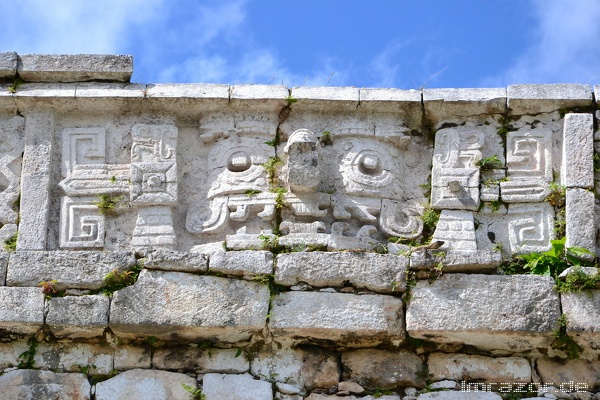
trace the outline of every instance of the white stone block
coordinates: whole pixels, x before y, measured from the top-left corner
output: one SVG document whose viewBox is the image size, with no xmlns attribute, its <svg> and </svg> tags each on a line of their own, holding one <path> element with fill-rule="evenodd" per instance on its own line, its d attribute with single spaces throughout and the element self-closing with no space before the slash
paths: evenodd
<svg viewBox="0 0 600 400">
<path fill-rule="evenodd" d="M 50 371 L 23 369 L 8 372 L 0 376 L 0 392 L 5 399 L 42 399 L 65 400 L 91 400 L 91 386 L 84 374 L 76 373 L 55 373 Z"/>
<path fill-rule="evenodd" d="M 69 372 L 81 372 L 86 369 L 88 375 L 99 375 L 110 374 L 113 368 L 113 348 L 109 346 L 105 346 L 83 343 L 67 343 L 53 342 L 49 343 L 43 342 L 38 344 L 34 358 L 36 368 L 41 368 Z"/>
<path fill-rule="evenodd" d="M 189 400 L 193 400 L 193 395 L 184 389 L 183 384 L 196 390 L 197 384 L 195 379 L 184 374 L 164 371 L 152 370 L 133 369 L 122 373 L 110 379 L 100 382 L 96 384 L 96 400 L 114 400 L 118 399 L 139 400 L 170 400 L 174 399 Z"/>
<path fill-rule="evenodd" d="M 151 368 L 152 364 L 151 355 L 151 351 L 149 347 L 137 347 L 125 345 L 123 346 L 118 346 L 114 351 L 114 369 L 119 370 L 126 370 L 140 368 Z"/>
<path fill-rule="evenodd" d="M 355 111 L 360 102 L 359 88 L 353 87 L 327 87 L 305 86 L 291 88 L 291 96 L 298 102 L 291 105 L 292 109 L 297 111 L 306 110 L 335 111 Z"/>
<path fill-rule="evenodd" d="M 495 358 L 476 355 L 457 354 L 447 353 L 432 353 L 428 359 L 428 366 L 429 378 L 434 381 L 446 380 L 461 381 L 529 383 L 531 380 L 532 372 L 530 364 L 527 359 L 518 357 L 499 357 Z"/>
<path fill-rule="evenodd" d="M 133 72 L 133 57 L 122 55 L 62 55 L 25 54 L 19 55 L 18 74 L 23 80 L 33 82 L 71 82 L 92 81 L 96 80 L 128 82 Z"/>
<path fill-rule="evenodd" d="M 288 292 L 277 295 L 273 301 L 269 325 L 275 336 L 289 336 L 298 338 L 331 340 L 346 344 L 351 347 L 366 346 L 372 346 L 384 342 L 401 343 L 404 339 L 404 331 L 402 315 L 402 303 L 400 299 L 395 297 L 379 295 L 357 295 L 338 293 L 300 292 Z"/>
<path fill-rule="evenodd" d="M 278 255 L 277 266 L 275 270 L 275 282 L 287 286 L 292 286 L 302 282 L 319 287 L 342 287 L 346 282 L 355 287 L 380 292 L 404 291 L 406 287 L 405 273 L 408 266 L 408 257 L 367 253 L 342 252 L 338 253 L 316 252 L 298 252 Z"/>
<path fill-rule="evenodd" d="M 236 251 L 220 252 L 212 254 L 209 259 L 209 267 L 210 271 L 220 272 L 227 275 L 251 276 L 260 275 L 267 275 L 273 273 L 273 253 L 266 251 L 255 251 L 250 250 L 246 251 Z"/>
<path fill-rule="evenodd" d="M 561 293 L 561 301 L 563 312 L 567 317 L 567 333 L 574 338 L 575 341 L 586 349 L 598 349 L 600 345 L 600 291 L 594 290 L 588 293 L 582 292 L 583 293 L 569 292 Z"/>
<path fill-rule="evenodd" d="M 143 262 L 144 268 L 171 271 L 194 272 L 204 272 L 207 270 L 208 258 L 205 254 L 199 253 L 183 253 L 171 250 L 157 249 L 152 249 L 146 253 Z"/>
<path fill-rule="evenodd" d="M 0 52 L 0 79 L 12 79 L 16 76 L 17 70 L 17 52 Z"/>
<path fill-rule="evenodd" d="M 202 393 L 206 396 L 206 400 L 219 400 L 223 399 L 232 400 L 273 400 L 273 392 L 270 383 L 260 380 L 256 380 L 250 374 L 235 375 L 213 374 L 205 374 L 203 381 L 203 386 Z"/>
<path fill-rule="evenodd" d="M 593 221 L 593 216 L 595 212 L 595 196 L 593 192 L 585 189 L 576 189 L 568 188 L 566 191 L 566 247 L 581 247 L 586 249 L 593 253 L 585 258 L 593 258 L 596 247 L 596 227 Z"/>
<path fill-rule="evenodd" d="M 30 334 L 35 332 L 40 328 L 44 321 L 44 296 L 40 288 L 36 288 L 30 287 L 26 288 L 8 287 L 0 287 L 0 328 L 9 332 L 25 334 Z"/>
<path fill-rule="evenodd" d="M 16 341 L 5 343 L 0 343 L 0 369 L 3 370 L 7 368 L 17 367 L 18 365 L 24 359 L 20 355 L 29 350 L 30 346 L 24 339 L 20 341 Z"/>
<path fill-rule="evenodd" d="M 52 331 L 57 337 L 82 338 L 100 337 L 108 326 L 109 296 L 101 295 L 90 295 L 88 296 L 77 296 L 57 297 L 49 299 L 48 304 L 48 313 L 46 317 L 46 322 Z"/>
<path fill-rule="evenodd" d="M 496 349 L 518 351 L 547 346 L 552 342 L 560 312 L 558 294 L 553 290 L 554 282 L 550 277 L 531 275 L 515 275 L 507 276 L 450 274 L 445 275 L 433 282 L 419 281 L 411 291 L 412 297 L 406 313 L 407 332 L 413 337 L 441 343 L 464 343 L 488 350 Z M 512 293 L 520 293 L 514 297 Z"/>
<path fill-rule="evenodd" d="M 423 89 L 423 101 L 425 114 L 433 121 L 437 122 L 456 117 L 465 117 L 486 114 L 500 114 L 505 112 L 506 106 L 506 88 L 456 88 L 442 89 Z"/>
<path fill-rule="evenodd" d="M 216 337 L 225 342 L 232 342 L 248 339 L 252 333 L 259 332 L 264 328 L 269 304 L 269 292 L 266 286 L 258 283 L 239 280 L 189 274 L 178 272 L 170 272 L 143 270 L 136 284 L 116 292 L 111 303 L 110 318 L 110 327 L 117 335 L 128 337 L 153 336 L 159 339 L 172 340 L 176 337 L 184 339 L 198 339 Z"/>
<path fill-rule="evenodd" d="M 550 112 L 573 107 L 584 107 L 592 105 L 592 90 L 589 85 L 577 84 L 520 84 L 507 86 L 508 107 L 513 115 L 548 113 Z"/>
<path fill-rule="evenodd" d="M 568 188 L 594 188 L 594 163 L 593 159 L 594 149 L 594 133 L 593 120 L 594 116 L 591 114 L 566 114 L 564 118 L 562 164 L 561 183 Z"/>
</svg>

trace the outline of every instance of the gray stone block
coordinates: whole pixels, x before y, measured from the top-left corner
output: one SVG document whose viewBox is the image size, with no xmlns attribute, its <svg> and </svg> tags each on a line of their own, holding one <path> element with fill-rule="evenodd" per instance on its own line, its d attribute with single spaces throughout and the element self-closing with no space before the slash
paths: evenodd
<svg viewBox="0 0 600 400">
<path fill-rule="evenodd" d="M 447 119 L 458 117 L 465 117 L 479 115 L 501 114 L 505 112 L 506 108 L 506 88 L 463 88 L 457 89 L 451 88 L 443 89 L 423 89 L 423 97 L 424 111 L 427 117 L 436 123 Z"/>
<path fill-rule="evenodd" d="M 563 140 L 563 146 L 561 183 L 568 188 L 594 188 L 594 166 L 593 157 L 594 151 L 593 114 L 566 114 L 564 119 Z"/>
<path fill-rule="evenodd" d="M 117 370 L 126 370 L 138 368 L 151 368 L 152 364 L 151 355 L 151 347 L 136 347 L 125 345 L 123 346 L 118 346 L 114 352 L 114 362 L 113 367 Z"/>
<path fill-rule="evenodd" d="M 576 360 L 556 361 L 545 359 L 538 359 L 536 363 L 537 371 L 543 382 L 551 382 L 557 386 L 571 382 L 581 385 L 574 389 L 576 391 L 586 390 L 596 388 L 600 386 L 600 362 L 596 361 L 591 361 L 580 359 Z M 583 385 L 587 385 L 587 388 Z"/>
<path fill-rule="evenodd" d="M 600 290 L 594 290 L 588 293 L 581 293 L 569 292 L 561 293 L 561 301 L 563 312 L 567 317 L 567 333 L 572 336 L 577 343 L 585 348 L 598 350 L 600 343 Z"/>
<path fill-rule="evenodd" d="M 154 336 L 160 339 L 171 340 L 176 338 L 191 339 L 218 337 L 221 341 L 232 342 L 248 339 L 251 334 L 258 332 L 264 328 L 269 304 L 269 292 L 266 286 L 255 282 L 206 276 L 200 276 L 178 272 L 170 272 L 143 270 L 136 284 L 116 292 L 111 303 L 110 316 L 110 327 L 117 335 L 128 337 Z"/>
<path fill-rule="evenodd" d="M 244 84 L 240 85 L 235 85 L 231 86 L 230 97 L 231 101 L 238 100 L 271 100 L 286 101 L 289 95 L 289 89 L 282 85 L 263 85 Z"/>
<path fill-rule="evenodd" d="M 410 255 L 410 268 L 419 270 L 435 268 L 442 264 L 442 272 L 478 272 L 480 273 L 493 270 L 502 263 L 502 253 L 495 251 L 484 250 L 472 251 L 463 251 L 457 250 L 455 251 L 441 251 L 443 252 L 427 251 L 415 252 Z"/>
<path fill-rule="evenodd" d="M 291 96 L 298 102 L 291 105 L 293 110 L 311 110 L 334 111 L 348 111 L 355 110 L 360 101 L 359 88 L 353 87 L 328 87 L 300 86 L 291 89 Z"/>
<path fill-rule="evenodd" d="M 23 80 L 31 82 L 71 82 L 94 81 L 106 81 L 129 82 L 133 71 L 133 56 L 121 55 L 94 55 L 90 54 L 74 55 L 53 55 L 25 54 L 19 56 L 18 71 L 19 75 Z"/>
<path fill-rule="evenodd" d="M 421 103 L 422 99 L 422 92 L 419 90 L 404 90 L 388 88 L 361 88 L 359 91 L 359 108 L 362 110 L 370 110 L 378 112 L 394 112 L 409 118 L 415 118 L 422 115 Z"/>
<path fill-rule="evenodd" d="M 96 400 L 114 400 L 118 399 L 139 400 L 145 399 L 162 400 L 180 399 L 185 400 L 193 400 L 193 395 L 184 389 L 183 384 L 195 389 L 197 384 L 195 379 L 191 377 L 181 373 L 153 370 L 134 369 L 122 373 L 110 379 L 100 382 L 96 384 Z"/>
<path fill-rule="evenodd" d="M 288 292 L 277 295 L 272 302 L 271 315 L 269 326 L 276 336 L 286 336 L 298 338 L 331 340 L 354 347 L 367 346 L 372 346 L 385 342 L 400 344 L 404 339 L 404 331 L 402 314 L 403 310 L 402 301 L 395 297 L 379 295 L 357 295 L 338 293 L 304 292 Z"/>
<path fill-rule="evenodd" d="M 10 255 L 7 277 L 7 286 L 38 286 L 40 282 L 57 281 L 54 285 L 55 289 L 62 290 L 67 288 L 82 289 L 98 289 L 104 286 L 105 276 L 114 270 L 122 272 L 131 268 L 136 262 L 133 252 L 117 251 L 112 252 L 90 251 L 17 251 Z"/>
<path fill-rule="evenodd" d="M 210 271 L 220 272 L 227 275 L 249 276 L 273 274 L 273 253 L 266 251 L 256 251 L 249 250 L 245 251 L 238 251 L 218 252 L 209 256 L 209 267 Z"/>
<path fill-rule="evenodd" d="M 158 249 L 154 249 L 147 252 L 143 262 L 144 268 L 171 271 L 196 272 L 205 272 L 208 268 L 208 258 L 203 253 L 184 253 L 168 250 Z"/>
<path fill-rule="evenodd" d="M 113 368 L 113 349 L 111 346 L 82 343 L 56 342 L 42 342 L 38 344 L 34 358 L 36 368 L 66 371 L 67 372 L 81 372 L 82 368 L 86 368 L 89 375 L 101 375 L 110 374 Z"/>
<path fill-rule="evenodd" d="M 287 286 L 293 286 L 300 282 L 304 282 L 316 287 L 326 287 L 330 286 L 341 287 L 347 282 L 353 286 L 379 292 L 400 292 L 406 289 L 405 273 L 408 266 L 408 258 L 401 256 L 366 253 L 342 252 L 299 252 L 278 255 L 277 266 L 275 270 L 275 282 Z"/>
<path fill-rule="evenodd" d="M 9 253 L 0 253 L 0 286 L 4 286 L 6 284 L 6 280 L 7 268 L 9 257 Z"/>
<path fill-rule="evenodd" d="M 0 79 L 11 79 L 16 77 L 17 69 L 17 52 L 0 52 Z"/>
<path fill-rule="evenodd" d="M 5 399 L 42 399 L 65 400 L 90 400 L 91 396 L 91 386 L 84 374 L 78 373 L 55 373 L 50 371 L 22 369 L 10 371 L 0 376 L 0 392 Z"/>
<path fill-rule="evenodd" d="M 546 113 L 574 107 L 583 107 L 592 105 L 592 90 L 589 85 L 575 84 L 520 84 L 507 86 L 508 107 L 513 115 Z"/>
<path fill-rule="evenodd" d="M 453 274 L 445 275 L 433 282 L 421 281 L 411 290 L 412 297 L 406 313 L 407 330 L 412 337 L 443 343 L 462 343 L 488 350 L 503 350 L 518 351 L 547 346 L 552 342 L 560 313 L 558 294 L 553 290 L 554 282 L 550 277 L 530 275 L 519 275 L 505 276 Z"/>
<path fill-rule="evenodd" d="M 203 387 L 202 392 L 206 395 L 206 399 L 250 400 L 273 400 L 273 392 L 270 383 L 262 380 L 255 380 L 250 374 L 235 375 L 213 374 L 205 374 L 203 381 Z"/>
<path fill-rule="evenodd" d="M 502 400 L 502 397 L 496 393 L 479 391 L 479 389 L 476 391 L 450 391 L 434 392 L 422 394 L 417 397 L 417 400 Z"/>
<path fill-rule="evenodd" d="M 472 355 L 447 353 L 432 353 L 428 359 L 428 366 L 429 378 L 434 381 L 448 380 L 459 381 L 497 382 L 530 383 L 532 376 L 532 371 L 530 363 L 527 359 L 519 357 L 499 357 L 495 358 L 476 355 Z"/>
<path fill-rule="evenodd" d="M 203 349 L 196 346 L 187 346 L 185 347 L 168 348 L 156 349 L 153 354 L 152 362 L 153 368 L 172 370 L 192 370 L 201 373 L 226 373 L 235 374 L 248 372 L 249 368 L 249 361 L 241 354 L 236 357 L 237 349 Z"/>
<path fill-rule="evenodd" d="M 0 287 L 0 329 L 6 331 L 15 333 L 28 334 L 36 332 L 42 325 L 44 321 L 44 296 L 40 288 L 28 288 Z"/>
<path fill-rule="evenodd" d="M 101 295 L 90 295 L 88 296 L 77 296 L 57 297 L 49 299 L 48 304 L 48 313 L 46 317 L 46 322 L 52 331 L 57 337 L 82 338 L 100 337 L 108 326 L 109 296 Z"/>
<path fill-rule="evenodd" d="M 568 188 L 566 191 L 566 247 L 581 247 L 587 249 L 592 253 L 586 258 L 593 258 L 596 247 L 596 228 L 594 223 L 592 223 L 595 212 L 595 197 L 594 193 L 585 189 L 574 189 Z"/>
</svg>

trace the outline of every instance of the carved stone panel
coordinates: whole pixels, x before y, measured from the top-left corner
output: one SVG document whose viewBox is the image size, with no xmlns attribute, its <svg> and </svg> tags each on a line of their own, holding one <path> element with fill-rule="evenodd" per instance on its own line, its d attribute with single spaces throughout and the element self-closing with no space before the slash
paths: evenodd
<svg viewBox="0 0 600 400">
<path fill-rule="evenodd" d="M 551 205 L 547 203 L 542 203 L 538 204 L 514 204 L 509 207 L 506 217 L 508 221 L 507 227 L 509 240 L 512 253 L 517 254 L 548 251 L 551 247 L 550 240 L 554 239 L 553 220 L 554 222 L 554 211 Z"/>
<path fill-rule="evenodd" d="M 61 209 L 60 244 L 60 248 L 102 248 L 104 244 L 105 228 L 105 217 L 100 212 L 97 205 L 98 198 L 80 198 L 74 199 L 67 197 L 63 197 Z"/>
<path fill-rule="evenodd" d="M 449 250 L 474 251 L 477 250 L 477 246 L 474 223 L 473 213 L 467 211 L 443 210 L 441 214 L 433 236 L 433 241 L 443 241 L 444 243 L 440 249 Z"/>
</svg>

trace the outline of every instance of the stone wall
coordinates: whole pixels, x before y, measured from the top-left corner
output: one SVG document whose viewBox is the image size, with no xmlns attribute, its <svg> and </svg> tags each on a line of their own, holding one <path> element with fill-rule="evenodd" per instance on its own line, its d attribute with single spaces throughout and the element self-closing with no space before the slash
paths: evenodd
<svg viewBox="0 0 600 400">
<path fill-rule="evenodd" d="M 588 400 L 600 387 L 600 291 L 558 293 L 553 277 L 533 274 L 511 275 L 506 263 L 516 256 L 552 250 L 554 241 L 566 236 L 565 247 L 588 249 L 581 257 L 591 259 L 599 253 L 595 172 L 599 88 L 573 84 L 512 86 L 492 89 L 430 89 L 416 90 L 189 84 L 131 84 L 132 59 L 124 56 L 48 56 L 0 53 L 0 240 L 6 243 L 0 256 L 0 390 L 8 399 L 193 399 L 239 399 L 323 400 L 345 396 L 349 399 L 497 399 L 525 391 Z"/>
</svg>

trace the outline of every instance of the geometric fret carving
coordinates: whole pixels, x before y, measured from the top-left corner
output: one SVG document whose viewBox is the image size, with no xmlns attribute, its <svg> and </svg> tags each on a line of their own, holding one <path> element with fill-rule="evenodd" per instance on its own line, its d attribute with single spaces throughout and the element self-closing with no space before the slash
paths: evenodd
<svg viewBox="0 0 600 400">
<path fill-rule="evenodd" d="M 68 197 L 63 197 L 61 209 L 60 234 L 60 248 L 101 248 L 104 244 L 105 229 L 104 216 L 101 214 L 97 205 L 98 198 L 77 198 L 76 200 Z"/>
<path fill-rule="evenodd" d="M 511 204 L 506 217 L 509 220 L 508 225 L 508 231 L 511 250 L 513 254 L 536 252 L 541 252 L 549 250 L 551 246 L 550 241 L 554 239 L 553 220 L 554 222 L 554 211 L 551 205 L 547 203 L 539 203 L 537 204 Z"/>
</svg>

